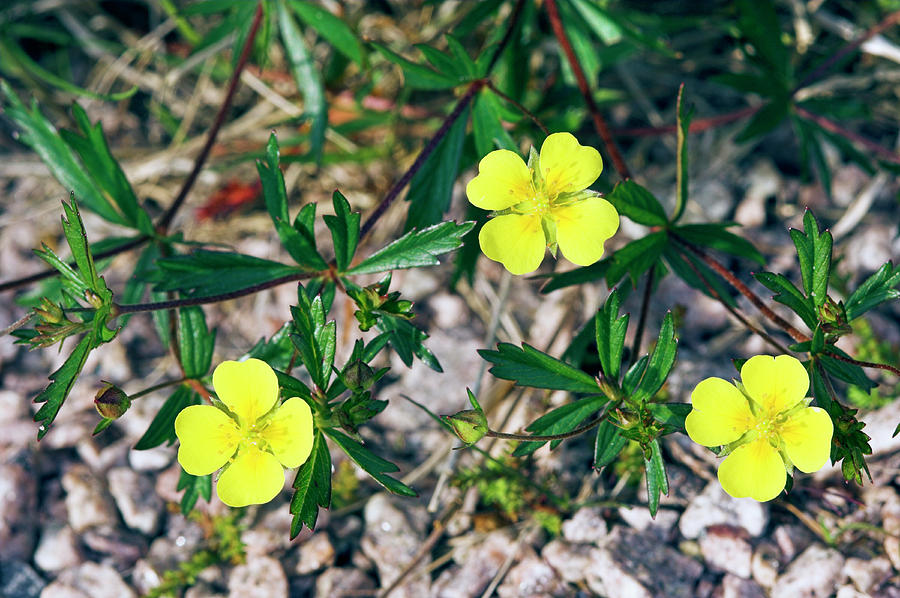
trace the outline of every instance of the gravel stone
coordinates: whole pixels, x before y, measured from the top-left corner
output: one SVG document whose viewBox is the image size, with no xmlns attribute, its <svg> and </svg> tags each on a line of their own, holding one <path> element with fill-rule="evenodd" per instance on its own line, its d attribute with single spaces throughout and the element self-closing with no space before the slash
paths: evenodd
<svg viewBox="0 0 900 598">
<path fill-rule="evenodd" d="M 543 558 L 559 575 L 565 581 L 571 583 L 577 583 L 584 580 L 591 563 L 591 546 L 586 544 L 570 544 L 564 541 L 556 539 L 546 544 L 541 553 Z"/>
<path fill-rule="evenodd" d="M 503 581 L 496 591 L 499 598 L 539 598 L 562 597 L 568 595 L 567 587 L 548 564 L 533 555 L 523 559 L 509 570 Z"/>
<path fill-rule="evenodd" d="M 15 560 L 0 560 L 0 596 L 12 598 L 37 598 L 44 588 L 46 583 L 37 572 L 26 563 Z"/>
<path fill-rule="evenodd" d="M 128 453 L 128 463 L 135 471 L 161 471 L 170 465 L 174 460 L 176 453 L 175 445 L 171 446 L 160 445 L 160 446 L 145 450 L 139 450 L 131 449 Z"/>
<path fill-rule="evenodd" d="M 705 534 L 701 536 L 699 542 L 701 553 L 706 563 L 712 570 L 730 573 L 742 578 L 749 578 L 751 574 L 751 561 L 753 549 L 749 541 L 749 533 L 742 528 L 722 524 L 708 527 Z"/>
<path fill-rule="evenodd" d="M 228 580 L 229 598 L 288 598 L 288 582 L 284 571 L 279 561 L 270 557 L 261 556 L 248 559 L 246 563 L 235 567 Z"/>
<path fill-rule="evenodd" d="M 28 454 L 19 452 L 9 461 L 0 465 L 0 561 L 29 560 L 34 547 L 36 518 L 37 496 L 36 477 Z"/>
<path fill-rule="evenodd" d="M 92 527 L 111 527 L 116 524 L 115 509 L 108 497 L 102 492 L 102 482 L 84 465 L 77 464 L 70 467 L 61 480 L 66 493 L 65 502 L 68 514 L 69 525 L 77 533 L 81 533 Z"/>
<path fill-rule="evenodd" d="M 892 571 L 891 562 L 882 555 L 871 559 L 849 558 L 845 561 L 842 574 L 847 577 L 860 592 L 868 594 L 874 591 L 891 577 Z"/>
<path fill-rule="evenodd" d="M 330 566 L 334 564 L 335 558 L 335 550 L 326 532 L 319 532 L 314 534 L 305 542 L 300 545 L 299 550 L 299 560 L 296 569 L 296 573 L 300 575 L 306 575 Z"/>
<path fill-rule="evenodd" d="M 111 494 L 126 524 L 131 528 L 148 535 L 154 535 L 159 526 L 164 505 L 161 498 L 156 494 L 153 481 L 148 477 L 125 467 L 118 467 L 110 470 L 107 477 Z"/>
<path fill-rule="evenodd" d="M 316 589 L 315 594 L 316 598 L 332 598 L 357 590 L 373 590 L 376 586 L 374 580 L 359 569 L 342 567 L 334 567 L 326 570 L 316 577 Z"/>
<path fill-rule="evenodd" d="M 607 524 L 602 515 L 602 510 L 595 507 L 582 507 L 569 519 L 562 523 L 562 533 L 564 538 L 572 543 L 584 543 L 601 544 L 608 535 L 608 529 Z"/>
<path fill-rule="evenodd" d="M 405 512 L 394 505 L 391 499 L 382 494 L 375 494 L 367 503 L 364 510 L 365 532 L 361 542 L 362 552 L 374 562 L 377 568 L 381 587 L 386 587 L 392 583 L 415 557 L 423 540 L 423 534 L 414 528 Z M 430 580 L 421 576 L 409 578 L 392 593 L 393 598 L 403 597 L 416 598 L 429 595 Z M 431 559 L 426 555 L 419 566 L 426 567 Z M 406 511 L 411 510 L 408 502 L 403 505 Z"/>
<path fill-rule="evenodd" d="M 774 545 L 768 542 L 761 542 L 754 551 L 751 561 L 752 578 L 765 588 L 771 588 L 776 582 L 780 568 L 779 549 Z"/>
<path fill-rule="evenodd" d="M 70 527 L 56 524 L 46 527 L 43 531 L 34 554 L 34 562 L 42 570 L 46 572 L 55 572 L 74 567 L 81 562 L 81 552 L 78 545 L 78 539 Z"/>
<path fill-rule="evenodd" d="M 819 545 L 813 545 L 803 552 L 776 581 L 772 589 L 771 598 L 827 598 L 831 596 L 840 578 L 844 561 L 844 557 L 834 549 L 826 548 Z M 811 575 L 812 570 L 815 574 Z"/>
<path fill-rule="evenodd" d="M 63 571 L 58 578 L 52 585 L 58 585 L 66 586 L 70 589 L 83 592 L 92 598 L 136 598 L 137 596 L 133 589 L 127 585 L 117 571 L 109 565 L 86 562 L 77 567 Z M 54 592 L 63 591 L 54 589 Z"/>
<path fill-rule="evenodd" d="M 655 534 L 663 541 L 671 541 L 677 533 L 677 524 L 680 517 L 679 513 L 673 510 L 663 509 L 658 510 L 655 518 L 651 516 L 649 508 L 641 506 L 635 506 L 630 508 L 622 507 L 618 509 L 619 517 L 625 521 L 629 526 L 638 531 L 648 531 Z"/>
<path fill-rule="evenodd" d="M 710 526 L 718 524 L 726 524 L 739 526 L 743 528 L 753 537 L 759 536 L 766 527 L 769 517 L 768 506 L 764 503 L 760 503 L 748 498 L 736 499 L 731 497 L 724 492 L 717 481 L 713 481 L 692 501 L 682 515 L 678 525 L 683 536 L 689 539 L 695 539 L 699 537 L 704 529 Z"/>
<path fill-rule="evenodd" d="M 766 598 L 766 592 L 758 583 L 750 579 L 745 579 L 728 573 L 724 577 L 721 584 L 721 598 Z"/>
<path fill-rule="evenodd" d="M 433 584 L 432 589 L 434 595 L 442 598 L 480 596 L 503 565 L 516 549 L 517 545 L 510 533 L 504 530 L 498 530 L 489 533 L 475 543 L 463 541 L 453 548 L 453 559 L 459 565 L 443 572 Z"/>
</svg>

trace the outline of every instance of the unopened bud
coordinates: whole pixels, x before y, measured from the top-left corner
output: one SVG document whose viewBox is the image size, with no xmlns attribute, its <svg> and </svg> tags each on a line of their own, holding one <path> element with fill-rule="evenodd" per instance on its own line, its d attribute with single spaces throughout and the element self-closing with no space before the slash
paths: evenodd
<svg viewBox="0 0 900 598">
<path fill-rule="evenodd" d="M 35 308 L 34 312 L 40 317 L 43 322 L 50 324 L 58 324 L 62 322 L 64 318 L 63 310 L 56 304 L 47 298 L 45 297 L 41 299 L 40 307 Z"/>
<path fill-rule="evenodd" d="M 94 400 L 96 409 L 102 417 L 110 419 L 116 419 L 122 416 L 129 408 L 131 404 L 131 400 L 126 393 L 109 382 L 105 382 L 103 387 L 97 393 Z"/>
<path fill-rule="evenodd" d="M 443 416 L 444 420 L 451 425 L 455 433 L 467 446 L 476 443 L 488 433 L 488 425 L 483 410 L 472 410 L 464 410 L 449 416 Z"/>
<path fill-rule="evenodd" d="M 370 366 L 361 360 L 356 360 L 347 364 L 341 373 L 341 377 L 345 385 L 352 391 L 359 391 L 368 389 L 371 385 L 374 379 L 374 372 Z"/>
</svg>

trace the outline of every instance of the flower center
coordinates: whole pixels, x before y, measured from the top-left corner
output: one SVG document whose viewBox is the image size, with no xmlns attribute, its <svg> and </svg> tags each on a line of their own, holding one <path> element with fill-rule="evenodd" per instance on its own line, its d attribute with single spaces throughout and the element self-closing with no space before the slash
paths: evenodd
<svg viewBox="0 0 900 598">
<path fill-rule="evenodd" d="M 254 446 L 259 449 L 265 451 L 268 447 L 268 443 L 263 434 L 267 425 L 259 425 L 255 423 L 248 426 L 244 426 L 242 430 L 242 444 L 245 446 Z"/>
</svg>

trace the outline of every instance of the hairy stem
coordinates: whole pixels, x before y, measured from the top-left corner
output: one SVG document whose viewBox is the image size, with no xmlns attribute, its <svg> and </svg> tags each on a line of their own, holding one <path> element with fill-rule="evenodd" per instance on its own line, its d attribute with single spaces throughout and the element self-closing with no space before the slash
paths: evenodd
<svg viewBox="0 0 900 598">
<path fill-rule="evenodd" d="M 601 413 L 594 419 L 588 423 L 565 433 L 546 435 L 530 435 L 506 433 L 495 431 L 489 429 L 485 435 L 489 437 L 522 441 L 539 442 L 544 442 L 567 439 L 577 436 L 593 429 L 605 420 L 611 412 L 613 407 L 618 405 L 619 401 L 610 401 Z"/>
<path fill-rule="evenodd" d="M 815 123 L 823 129 L 840 136 L 863 147 L 884 160 L 896 164 L 900 164 L 900 155 L 858 134 L 843 127 L 831 120 L 823 116 L 813 113 L 798 105 L 793 107 L 798 116 Z"/>
</svg>

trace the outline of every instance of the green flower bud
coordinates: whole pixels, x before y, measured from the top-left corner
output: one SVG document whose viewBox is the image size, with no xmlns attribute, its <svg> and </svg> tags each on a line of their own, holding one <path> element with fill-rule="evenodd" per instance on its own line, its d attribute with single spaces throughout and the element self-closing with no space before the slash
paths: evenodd
<svg viewBox="0 0 900 598">
<path fill-rule="evenodd" d="M 477 442 L 487 434 L 488 430 L 488 424 L 483 410 L 464 410 L 449 416 L 443 416 L 444 420 L 451 425 L 456 435 L 467 445 L 471 445 Z"/>
<path fill-rule="evenodd" d="M 131 400 L 125 392 L 108 382 L 104 382 L 104 386 L 97 393 L 94 400 L 96 409 L 102 417 L 110 419 L 116 419 L 122 416 L 129 408 L 131 404 Z"/>
<path fill-rule="evenodd" d="M 375 374 L 371 367 L 360 359 L 347 364 L 341 373 L 341 378 L 349 390 L 354 391 L 359 391 L 368 389 L 374 381 Z"/>
</svg>

